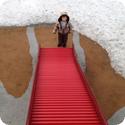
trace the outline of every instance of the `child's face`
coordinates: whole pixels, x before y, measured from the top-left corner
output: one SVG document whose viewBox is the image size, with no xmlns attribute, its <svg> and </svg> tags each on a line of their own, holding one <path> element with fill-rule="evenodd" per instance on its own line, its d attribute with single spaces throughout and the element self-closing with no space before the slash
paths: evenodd
<svg viewBox="0 0 125 125">
<path fill-rule="evenodd" d="M 67 19 L 66 15 L 65 17 L 64 15 L 62 18 L 62 21 L 66 21 Z"/>
</svg>

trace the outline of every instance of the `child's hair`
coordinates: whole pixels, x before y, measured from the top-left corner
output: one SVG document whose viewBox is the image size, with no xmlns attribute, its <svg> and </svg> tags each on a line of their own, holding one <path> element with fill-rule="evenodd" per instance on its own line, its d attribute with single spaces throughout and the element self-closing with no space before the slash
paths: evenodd
<svg viewBox="0 0 125 125">
<path fill-rule="evenodd" d="M 61 15 L 58 19 L 59 23 L 60 22 L 62 21 L 62 17 L 65 17 L 66 15 L 67 19 L 67 21 L 68 23 L 70 19 L 68 15 L 66 14 Z"/>
</svg>

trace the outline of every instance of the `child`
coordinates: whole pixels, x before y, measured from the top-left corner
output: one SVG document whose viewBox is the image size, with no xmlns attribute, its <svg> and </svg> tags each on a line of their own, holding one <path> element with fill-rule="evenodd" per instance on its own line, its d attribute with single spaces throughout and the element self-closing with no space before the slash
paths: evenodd
<svg viewBox="0 0 125 125">
<path fill-rule="evenodd" d="M 53 32 L 55 35 L 58 30 L 58 47 L 66 47 L 68 38 L 68 34 L 70 33 L 71 29 L 71 25 L 69 21 L 70 19 L 68 15 L 66 14 L 68 13 L 64 13 L 59 17 L 58 21 L 55 26 L 53 30 Z"/>
</svg>

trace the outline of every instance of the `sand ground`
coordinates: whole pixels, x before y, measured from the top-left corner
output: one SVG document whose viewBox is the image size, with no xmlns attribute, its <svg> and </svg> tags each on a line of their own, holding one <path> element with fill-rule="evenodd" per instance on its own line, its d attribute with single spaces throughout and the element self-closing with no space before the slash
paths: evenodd
<svg viewBox="0 0 125 125">
<path fill-rule="evenodd" d="M 124 97 L 125 93 L 125 80 L 112 69 L 109 58 L 105 50 L 100 47 L 102 46 L 100 46 L 93 41 L 86 37 L 81 35 L 81 46 L 85 49 L 87 65 L 87 70 L 86 75 L 89 81 L 89 83 L 95 94 L 100 107 L 104 114 L 106 118 L 107 119 L 111 117 L 116 111 L 124 106 L 125 106 L 125 101 Z M 26 34 L 26 28 L 1 28 L 0 31 L 0 79 L 4 85 L 5 88 L 8 93 L 16 97 L 20 97 L 24 93 L 28 86 L 32 72 L 32 63 L 31 65 L 32 60 L 30 55 L 29 52 L 29 46 Z M 44 25 L 42 26 L 37 26 L 35 29 L 35 33 L 41 47 L 45 48 L 52 47 L 57 47 L 57 35 L 52 34 L 52 30 L 53 26 L 50 26 Z M 69 37 L 68 46 L 66 47 L 72 47 L 72 35 L 71 33 Z"/>
<path fill-rule="evenodd" d="M 16 97 L 18 97 L 22 96 L 26 89 L 27 89 L 29 81 L 31 77 L 32 73 L 32 61 L 31 57 L 29 53 L 29 46 L 26 34 L 26 28 L 0 28 L 0 79 L 4 85 L 8 93 Z"/>
</svg>

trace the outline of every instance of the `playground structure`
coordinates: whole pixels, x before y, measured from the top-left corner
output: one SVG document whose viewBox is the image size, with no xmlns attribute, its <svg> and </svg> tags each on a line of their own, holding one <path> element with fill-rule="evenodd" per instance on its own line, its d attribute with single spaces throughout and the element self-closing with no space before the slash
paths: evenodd
<svg viewBox="0 0 125 125">
<path fill-rule="evenodd" d="M 81 69 L 82 62 L 81 65 L 80 65 L 77 59 L 78 53 L 80 53 L 76 51 L 78 44 L 76 45 L 77 44 L 73 42 L 73 48 L 39 48 L 39 50 L 38 63 L 34 82 L 30 104 L 29 111 L 27 119 L 27 124 L 25 125 L 84 125 L 82 124 L 89 125 L 107 125 L 107 123 L 102 115 L 97 103 L 94 95 L 91 90 L 83 72 Z"/>
</svg>

